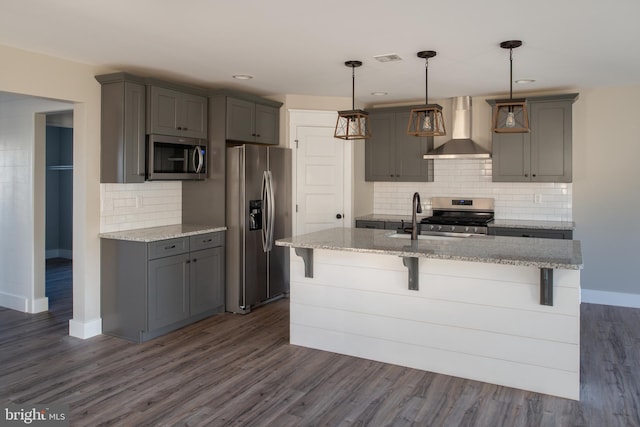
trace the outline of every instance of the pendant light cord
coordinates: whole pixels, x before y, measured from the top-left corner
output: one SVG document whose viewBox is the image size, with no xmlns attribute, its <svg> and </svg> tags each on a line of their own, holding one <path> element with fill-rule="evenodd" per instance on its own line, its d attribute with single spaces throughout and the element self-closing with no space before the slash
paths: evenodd
<svg viewBox="0 0 640 427">
<path fill-rule="evenodd" d="M 425 61 L 425 104 L 428 104 L 428 58 L 426 58 Z"/>
<path fill-rule="evenodd" d="M 352 110 L 355 110 L 355 67 L 356 66 L 352 65 Z"/>
<path fill-rule="evenodd" d="M 513 76 L 512 78 L 513 72 L 513 48 L 510 48 L 510 100 L 514 99 L 513 98 L 512 94 Z"/>
</svg>

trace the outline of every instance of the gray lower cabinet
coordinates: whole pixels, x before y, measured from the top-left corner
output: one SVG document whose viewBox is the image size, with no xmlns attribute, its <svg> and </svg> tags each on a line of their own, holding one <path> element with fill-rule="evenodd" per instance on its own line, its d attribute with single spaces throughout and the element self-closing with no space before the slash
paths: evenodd
<svg viewBox="0 0 640 427">
<path fill-rule="evenodd" d="M 572 94 L 541 97 L 527 98 L 530 120 L 530 133 L 493 133 L 492 169 L 494 182 L 572 182 L 572 105 L 577 98 L 578 94 Z M 494 104 L 496 100 L 488 100 L 488 104 Z"/>
<path fill-rule="evenodd" d="M 150 85 L 148 92 L 148 116 L 147 125 L 149 134 L 157 134 L 207 139 L 207 97 L 168 88 Z"/>
<path fill-rule="evenodd" d="M 571 240 L 573 237 L 573 230 L 543 229 L 522 228 L 502 227 L 488 227 L 488 235 L 519 237 L 541 238 L 560 239 L 566 239 Z"/>
<path fill-rule="evenodd" d="M 149 243 L 108 239 L 101 239 L 101 302 L 103 325 L 103 333 L 141 342 L 151 339 L 224 310 L 225 264 L 224 231 L 164 240 Z"/>
<path fill-rule="evenodd" d="M 231 141 L 278 145 L 279 141 L 279 107 L 254 102 L 249 100 L 227 97 L 226 118 L 226 139 Z"/>
<path fill-rule="evenodd" d="M 411 222 L 399 221 L 368 220 L 356 220 L 356 228 L 382 229 L 392 230 L 396 230 L 396 231 L 408 226 L 409 227 L 411 226 Z"/>
<path fill-rule="evenodd" d="M 100 179 L 102 183 L 140 183 L 145 181 L 145 157 L 146 87 L 143 80 L 125 73 L 116 73 L 95 77 L 101 84 L 101 160 Z"/>
<path fill-rule="evenodd" d="M 412 107 L 396 107 L 376 109 L 369 111 L 370 128 L 372 135 L 365 143 L 365 180 L 370 181 L 426 182 L 433 181 L 433 160 L 424 160 L 422 156 L 429 150 L 433 148 L 433 137 L 416 137 L 407 135 L 406 130 Z"/>
</svg>

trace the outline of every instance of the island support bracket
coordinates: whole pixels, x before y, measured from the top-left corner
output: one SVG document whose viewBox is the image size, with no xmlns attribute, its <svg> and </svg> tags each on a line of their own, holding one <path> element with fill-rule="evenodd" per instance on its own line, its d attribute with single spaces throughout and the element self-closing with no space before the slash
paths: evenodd
<svg viewBox="0 0 640 427">
<path fill-rule="evenodd" d="M 419 290 L 419 284 L 418 273 L 419 275 L 418 258 L 416 257 L 402 257 L 403 261 L 403 264 L 407 267 L 408 271 L 408 290 Z"/>
<path fill-rule="evenodd" d="M 295 248 L 295 254 L 302 258 L 305 266 L 305 278 L 313 278 L 313 249 L 309 248 Z"/>
<path fill-rule="evenodd" d="M 553 269 L 549 268 L 540 268 L 540 304 L 542 305 L 553 306 Z"/>
</svg>

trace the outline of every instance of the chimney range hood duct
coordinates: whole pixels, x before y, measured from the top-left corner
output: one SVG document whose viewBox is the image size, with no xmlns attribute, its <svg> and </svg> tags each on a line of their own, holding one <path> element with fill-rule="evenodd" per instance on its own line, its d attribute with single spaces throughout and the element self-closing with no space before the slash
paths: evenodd
<svg viewBox="0 0 640 427">
<path fill-rule="evenodd" d="M 490 152 L 476 143 L 471 138 L 471 98 L 468 96 L 454 98 L 452 104 L 452 120 L 453 124 L 452 139 L 443 144 L 435 149 L 430 151 L 423 155 L 423 159 L 487 159 L 491 157 Z"/>
</svg>

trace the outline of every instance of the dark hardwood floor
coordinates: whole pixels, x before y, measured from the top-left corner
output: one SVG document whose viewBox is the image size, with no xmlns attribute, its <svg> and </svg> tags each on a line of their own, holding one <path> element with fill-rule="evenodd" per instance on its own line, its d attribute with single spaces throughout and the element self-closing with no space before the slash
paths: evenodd
<svg viewBox="0 0 640 427">
<path fill-rule="evenodd" d="M 135 344 L 105 335 L 83 340 L 68 336 L 68 321 L 71 316 L 70 265 L 51 263 L 48 288 L 51 312 L 31 315 L 0 308 L 0 400 L 3 404 L 68 403 L 71 407 L 71 426 L 165 426 L 181 425 L 204 426 L 388 426 L 640 426 L 640 310 L 587 304 L 582 305 L 581 398 L 579 402 L 294 346 L 288 344 L 288 299 L 280 300 L 260 308 L 246 316 L 227 314 L 215 316 L 144 344 Z"/>
</svg>

